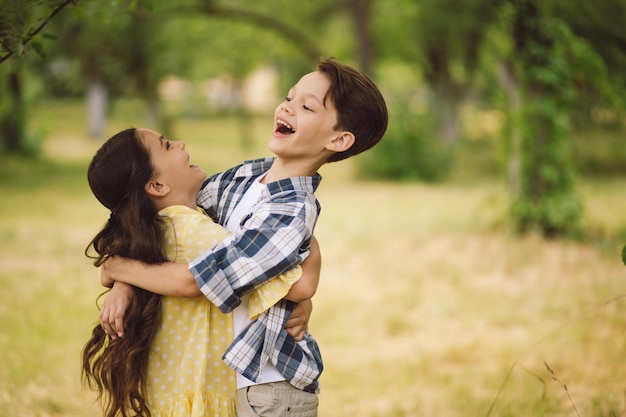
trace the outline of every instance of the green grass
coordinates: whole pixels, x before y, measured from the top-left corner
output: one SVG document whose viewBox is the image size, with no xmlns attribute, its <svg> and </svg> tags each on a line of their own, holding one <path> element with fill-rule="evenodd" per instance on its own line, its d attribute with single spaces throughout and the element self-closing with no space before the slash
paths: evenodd
<svg viewBox="0 0 626 417">
<path fill-rule="evenodd" d="M 323 251 L 323 269 L 311 325 L 325 359 L 320 408 L 320 416 L 352 415 L 366 417 L 439 416 L 491 416 L 577 416 L 623 416 L 626 385 L 626 320 L 624 316 L 626 287 L 626 269 L 618 255 L 626 238 L 626 178 L 581 181 L 579 189 L 586 208 L 582 238 L 577 241 L 547 241 L 533 235 L 519 237 L 511 234 L 503 220 L 505 191 L 499 182 L 487 180 L 437 185 L 364 182 L 353 179 L 351 161 L 323 168 L 324 179 L 318 193 L 323 209 L 316 231 Z M 73 121 L 63 126 L 55 116 L 42 156 L 36 160 L 0 157 L 0 312 L 0 416 L 14 417 L 37 416 L 88 417 L 99 414 L 93 393 L 81 387 L 79 353 L 97 318 L 96 297 L 101 293 L 97 272 L 83 254 L 84 247 L 109 215 L 90 194 L 85 178 L 87 163 L 101 142 L 85 138 L 79 122 L 80 109 L 62 106 L 63 117 Z M 188 121 L 175 124 L 176 138 L 185 140 L 193 159 L 211 171 L 226 168 L 245 158 L 264 155 L 266 123 L 253 121 L 254 141 L 248 150 L 238 149 L 239 131 L 234 120 Z M 116 118 L 108 128 L 111 132 L 141 122 Z"/>
</svg>

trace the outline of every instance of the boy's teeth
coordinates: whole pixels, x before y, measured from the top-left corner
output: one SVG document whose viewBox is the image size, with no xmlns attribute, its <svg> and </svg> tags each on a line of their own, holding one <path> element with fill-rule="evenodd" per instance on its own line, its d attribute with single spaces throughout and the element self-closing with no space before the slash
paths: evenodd
<svg viewBox="0 0 626 417">
<path fill-rule="evenodd" d="M 282 120 L 277 120 L 277 124 L 279 125 L 279 129 L 277 129 L 283 133 L 285 133 L 289 132 L 294 133 L 295 132 L 291 125 L 290 125 Z"/>
</svg>

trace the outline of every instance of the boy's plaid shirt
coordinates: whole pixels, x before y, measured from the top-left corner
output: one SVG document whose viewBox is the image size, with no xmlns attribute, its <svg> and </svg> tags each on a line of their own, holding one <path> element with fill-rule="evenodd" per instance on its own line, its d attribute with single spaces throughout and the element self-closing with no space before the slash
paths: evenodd
<svg viewBox="0 0 626 417">
<path fill-rule="evenodd" d="M 296 266 L 306 258 L 320 208 L 314 193 L 322 177 L 317 175 L 313 177 L 295 177 L 268 184 L 266 190 L 257 204 L 241 223 L 241 229 L 190 264 L 190 269 L 204 295 L 224 312 L 230 312 L 241 303 L 240 297 L 267 280 Z M 317 343 L 307 331 L 304 340 L 297 342 L 287 334 L 284 325 L 295 304 L 285 299 L 259 316 L 241 335 L 237 336 L 224 355 L 223 360 L 236 371 L 252 381 L 258 382 L 259 373 L 268 360 L 275 365 L 288 382 L 303 391 L 319 393 L 319 377 L 323 368 L 321 356 Z M 242 196 L 253 181 L 268 170 L 273 162 L 273 157 L 250 161 L 213 176 L 206 180 L 196 202 L 218 223 L 224 225 Z"/>
</svg>

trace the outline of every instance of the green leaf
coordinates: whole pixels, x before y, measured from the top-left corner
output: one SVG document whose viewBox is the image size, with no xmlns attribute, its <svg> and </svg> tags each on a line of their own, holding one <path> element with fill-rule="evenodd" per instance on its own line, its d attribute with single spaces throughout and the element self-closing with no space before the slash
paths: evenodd
<svg viewBox="0 0 626 417">
<path fill-rule="evenodd" d="M 71 13 L 76 17 L 81 18 L 87 17 L 89 14 L 86 9 L 83 8 L 79 6 L 75 6 L 71 8 L 70 9 Z"/>
<path fill-rule="evenodd" d="M 31 45 L 40 57 L 44 58 L 45 56 L 45 55 L 42 44 L 39 42 L 34 41 L 30 43 L 32 44 Z"/>
<path fill-rule="evenodd" d="M 42 36 L 45 39 L 53 40 L 57 40 L 59 39 L 57 35 L 48 33 L 43 33 Z"/>
</svg>

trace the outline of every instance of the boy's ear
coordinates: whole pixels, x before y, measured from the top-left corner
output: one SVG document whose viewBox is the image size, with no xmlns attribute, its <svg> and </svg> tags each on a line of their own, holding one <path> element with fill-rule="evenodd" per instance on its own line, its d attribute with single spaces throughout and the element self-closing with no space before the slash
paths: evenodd
<svg viewBox="0 0 626 417">
<path fill-rule="evenodd" d="M 353 133 L 348 131 L 344 131 L 334 139 L 328 144 L 327 143 L 326 149 L 335 152 L 343 152 L 349 149 L 355 142 L 355 137 Z"/>
<path fill-rule="evenodd" d="M 156 180 L 152 180 L 145 184 L 145 190 L 148 195 L 154 197 L 163 197 L 170 193 L 170 187 L 166 184 L 160 183 Z"/>
</svg>

